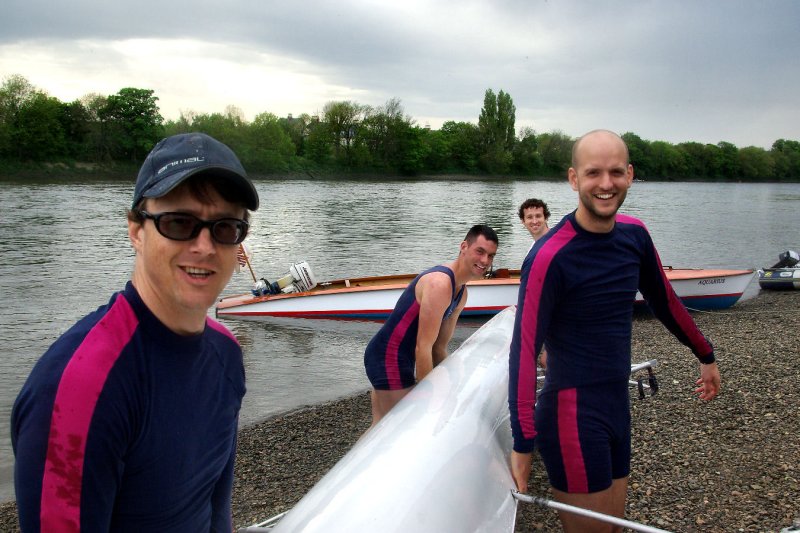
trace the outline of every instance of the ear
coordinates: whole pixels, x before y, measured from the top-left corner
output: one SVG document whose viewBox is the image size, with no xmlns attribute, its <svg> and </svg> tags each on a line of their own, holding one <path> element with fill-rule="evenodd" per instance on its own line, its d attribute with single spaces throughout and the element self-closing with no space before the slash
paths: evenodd
<svg viewBox="0 0 800 533">
<path fill-rule="evenodd" d="M 571 166 L 568 170 L 568 180 L 571 186 L 571 187 L 574 191 L 578 191 L 577 176 L 577 171 L 572 167 Z"/>
<path fill-rule="evenodd" d="M 461 254 L 465 253 L 469 245 L 468 244 L 466 240 L 460 244 L 460 254 Z"/>
<path fill-rule="evenodd" d="M 634 169 L 632 164 L 628 164 L 627 170 L 628 176 L 628 183 L 629 187 L 632 183 L 634 178 Z"/>
<path fill-rule="evenodd" d="M 128 220 L 128 235 L 132 246 L 137 253 L 141 251 L 143 239 L 144 226 L 142 222 L 139 222 Z"/>
</svg>

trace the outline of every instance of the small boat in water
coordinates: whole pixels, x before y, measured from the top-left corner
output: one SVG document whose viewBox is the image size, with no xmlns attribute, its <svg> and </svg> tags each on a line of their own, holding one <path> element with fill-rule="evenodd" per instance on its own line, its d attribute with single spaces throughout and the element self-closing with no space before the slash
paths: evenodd
<svg viewBox="0 0 800 533">
<path fill-rule="evenodd" d="M 770 290 L 793 290 L 800 289 L 800 255 L 796 251 L 788 250 L 779 255 L 779 261 L 771 267 L 758 270 L 759 285 L 761 289 Z"/>
<path fill-rule="evenodd" d="M 342 279 L 317 283 L 314 274 L 307 262 L 292 265 L 289 273 L 272 283 L 262 279 L 252 293 L 223 297 L 216 306 L 216 317 L 249 320 L 266 320 L 273 317 L 360 319 L 385 319 L 392 311 L 400 295 L 417 274 L 406 274 Z M 728 308 L 738 301 L 755 274 L 752 270 L 684 269 L 665 267 L 664 271 L 674 290 L 688 308 L 695 310 L 712 310 Z M 469 282 L 468 300 L 462 313 L 464 317 L 493 315 L 516 303 L 520 280 L 520 270 L 497 269 L 486 278 Z M 637 293 L 636 303 L 644 303 L 642 295 Z"/>
</svg>

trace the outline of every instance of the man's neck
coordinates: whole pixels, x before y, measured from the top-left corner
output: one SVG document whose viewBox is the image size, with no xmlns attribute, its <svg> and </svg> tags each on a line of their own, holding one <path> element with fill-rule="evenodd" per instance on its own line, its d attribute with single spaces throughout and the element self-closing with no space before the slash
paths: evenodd
<svg viewBox="0 0 800 533">
<path fill-rule="evenodd" d="M 616 215 L 607 219 L 594 216 L 587 210 L 579 207 L 574 218 L 581 228 L 592 233 L 608 233 L 612 231 L 615 225 Z"/>
<path fill-rule="evenodd" d="M 149 289 L 148 284 L 140 281 L 134 273 L 131 280 L 139 295 L 143 302 L 153 315 L 166 327 L 176 334 L 185 336 L 201 334 L 204 330 L 206 321 L 206 314 L 200 314 L 195 312 L 187 311 L 182 312 L 178 310 L 171 309 L 157 293 Z"/>
</svg>

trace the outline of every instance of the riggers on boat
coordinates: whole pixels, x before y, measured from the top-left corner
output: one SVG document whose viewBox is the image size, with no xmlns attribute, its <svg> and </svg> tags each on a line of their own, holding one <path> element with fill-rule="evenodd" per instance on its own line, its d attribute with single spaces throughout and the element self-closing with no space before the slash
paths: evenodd
<svg viewBox="0 0 800 533">
<path fill-rule="evenodd" d="M 771 290 L 793 290 L 800 289 L 800 255 L 796 251 L 788 250 L 779 255 L 779 261 L 771 267 L 758 270 L 759 285 L 762 289 Z"/>
<path fill-rule="evenodd" d="M 221 298 L 216 307 L 216 317 L 249 320 L 268 320 L 273 317 L 365 319 L 385 319 L 392 311 L 400 295 L 417 274 L 405 274 L 341 279 L 317 283 L 308 263 L 302 262 L 291 266 L 288 272 L 276 281 L 258 280 L 252 294 L 243 294 Z M 676 293 L 688 308 L 700 310 L 723 309 L 735 305 L 755 275 L 752 270 L 683 269 L 665 267 L 664 272 Z M 487 278 L 468 282 L 468 300 L 461 316 L 478 316 L 493 315 L 516 303 L 520 281 L 520 270 L 497 269 Z M 644 299 L 637 293 L 636 300 L 641 305 Z"/>
<path fill-rule="evenodd" d="M 512 444 L 508 408 L 508 357 L 516 309 L 513 305 L 488 321 L 428 375 L 375 426 L 288 512 L 238 531 L 310 532 L 349 531 L 439 533 L 443 531 L 501 533 L 514 531 L 519 493 L 515 493 L 509 462 Z M 649 361 L 631 367 L 648 373 L 642 380 L 631 379 L 633 387 L 653 394 L 657 391 L 652 370 L 656 361 Z"/>
</svg>

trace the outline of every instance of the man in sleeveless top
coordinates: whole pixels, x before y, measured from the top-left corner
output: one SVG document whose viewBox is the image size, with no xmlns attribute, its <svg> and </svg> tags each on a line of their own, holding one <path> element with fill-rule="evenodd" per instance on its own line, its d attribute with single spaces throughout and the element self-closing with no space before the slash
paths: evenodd
<svg viewBox="0 0 800 533">
<path fill-rule="evenodd" d="M 15 485 L 21 530 L 30 531 L 233 531 L 231 504 L 238 416 L 246 385 L 241 348 L 229 330 L 206 315 L 235 270 L 238 246 L 247 235 L 249 212 L 258 208 L 258 195 L 236 156 L 227 146 L 204 134 L 192 133 L 165 138 L 150 152 L 139 172 L 128 218 L 128 237 L 135 254 L 132 279 L 104 305 L 79 321 L 53 343 L 34 368 L 14 404 L 12 415 L 12 440 L 15 456 Z"/>
<path fill-rule="evenodd" d="M 634 178 L 625 141 L 611 131 L 599 130 L 588 133 L 575 142 L 568 179 L 579 198 L 578 207 L 538 241 L 523 263 L 518 304 L 509 357 L 509 406 L 513 439 L 511 470 L 517 489 L 526 491 L 534 448 L 540 452 L 556 501 L 619 517 L 624 515 L 631 455 L 631 423 L 628 388 L 633 306 L 637 290 L 641 292 L 656 317 L 698 358 L 700 374 L 695 391 L 703 401 L 715 398 L 721 386 L 712 344 L 704 337 L 667 280 L 654 244 L 644 224 L 636 218 L 617 213 Z M 563 511 L 559 513 L 565 532 L 613 531 L 609 524 Z M 546 341 L 549 360 L 542 390 L 537 396 L 535 356 Z"/>
<path fill-rule="evenodd" d="M 467 300 L 466 282 L 484 277 L 489 271 L 498 247 L 498 237 L 493 229 L 485 225 L 475 225 L 470 229 L 461 245 L 458 257 L 452 262 L 434 267 L 419 274 L 402 293 L 392 313 L 366 348 L 364 360 L 367 375 L 373 387 L 371 394 L 373 426 L 420 381 L 447 357 L 447 346 L 453 334 L 457 320 Z"/>
</svg>

